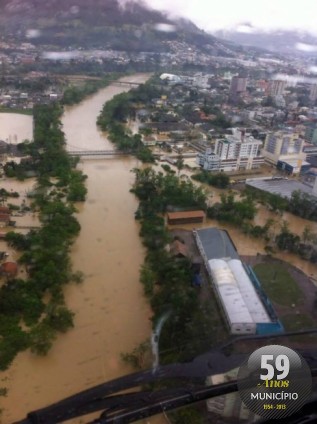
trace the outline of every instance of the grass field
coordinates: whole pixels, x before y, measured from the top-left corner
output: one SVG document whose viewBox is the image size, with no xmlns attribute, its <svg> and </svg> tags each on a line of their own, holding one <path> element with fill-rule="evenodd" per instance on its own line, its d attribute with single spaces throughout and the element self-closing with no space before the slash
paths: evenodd
<svg viewBox="0 0 317 424">
<path fill-rule="evenodd" d="M 294 331 L 313 328 L 317 325 L 316 324 L 312 317 L 306 314 L 287 314 L 289 315 L 284 315 L 281 319 L 286 331 Z"/>
<path fill-rule="evenodd" d="M 281 264 L 275 263 L 271 263 L 267 264 L 263 263 L 254 266 L 254 271 L 261 283 L 264 291 L 271 300 L 281 305 L 290 306 L 293 304 L 297 304 L 303 300 L 303 293 L 294 279 L 287 270 L 286 267 Z"/>
</svg>

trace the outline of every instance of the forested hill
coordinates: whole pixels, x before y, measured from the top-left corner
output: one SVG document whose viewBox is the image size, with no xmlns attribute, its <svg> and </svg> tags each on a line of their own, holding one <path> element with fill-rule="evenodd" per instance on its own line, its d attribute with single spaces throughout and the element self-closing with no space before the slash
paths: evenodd
<svg viewBox="0 0 317 424">
<path fill-rule="evenodd" d="M 5 18 L 11 20 L 29 22 L 27 23 L 35 22 L 40 18 L 50 20 L 56 20 L 56 24 L 66 21 L 71 21 L 78 20 L 84 23 L 94 25 L 122 25 L 126 24 L 141 25 L 145 22 L 149 23 L 170 22 L 161 12 L 148 8 L 140 2 L 128 2 L 123 6 L 116 0 L 51 0 L 47 1 L 39 0 L 0 0 L 0 7 L 3 12 L 1 19 Z"/>
<path fill-rule="evenodd" d="M 217 53 L 229 54 L 225 42 L 219 42 L 216 37 L 206 33 L 195 26 L 192 22 L 182 19 L 171 20 L 166 14 L 150 8 L 140 1 L 125 2 L 124 6 L 117 0 L 0 0 L 0 32 L 39 45 L 83 47 L 88 48 L 111 48 L 116 50 L 135 51 L 167 51 L 166 41 L 177 41 L 186 43 L 196 49 L 203 51 L 216 45 Z"/>
</svg>

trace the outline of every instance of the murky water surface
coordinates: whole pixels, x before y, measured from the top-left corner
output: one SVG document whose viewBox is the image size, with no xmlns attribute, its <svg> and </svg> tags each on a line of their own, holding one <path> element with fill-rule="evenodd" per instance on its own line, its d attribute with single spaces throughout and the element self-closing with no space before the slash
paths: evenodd
<svg viewBox="0 0 317 424">
<path fill-rule="evenodd" d="M 0 113 L 0 139 L 9 143 L 15 144 L 20 143 L 26 139 L 32 140 L 33 135 L 33 120 L 32 116 L 26 115 L 7 113 Z"/>
<path fill-rule="evenodd" d="M 28 352 L 20 353 L 8 372 L 2 374 L 0 386 L 5 385 L 9 391 L 8 397 L 2 401 L 4 411 L 1 419 L 3 423 L 8 424 L 25 416 L 26 413 L 97 384 L 131 372 L 130 368 L 121 361 L 120 354 L 131 350 L 138 344 L 150 336 L 151 325 L 149 320 L 151 312 L 142 294 L 142 289 L 139 280 L 139 270 L 144 258 L 144 250 L 138 235 L 139 229 L 138 223 L 134 219 L 134 213 L 137 207 L 137 200 L 129 191 L 134 177 L 130 170 L 137 164 L 134 158 L 84 160 L 80 165 L 87 177 L 88 196 L 85 203 L 78 205 L 78 217 L 82 230 L 73 248 L 72 259 L 75 270 L 81 270 L 85 275 L 85 282 L 80 285 L 71 285 L 65 289 L 66 302 L 75 313 L 75 328 L 57 339 L 49 355 L 43 358 L 35 356 Z M 129 88 L 112 86 L 102 90 L 79 105 L 66 109 L 63 122 L 69 148 L 87 147 L 95 149 L 112 147 L 103 134 L 96 129 L 95 121 L 103 103 L 114 95 Z M 140 74 L 133 79 L 140 82 L 147 78 Z"/>
<path fill-rule="evenodd" d="M 136 345 L 150 336 L 151 327 L 149 319 L 152 314 L 143 296 L 139 278 L 139 269 L 145 253 L 138 235 L 139 227 L 133 216 L 138 202 L 129 191 L 133 182 L 133 174 L 129 171 L 139 163 L 133 158 L 89 159 L 82 160 L 79 166 L 87 176 L 88 197 L 85 203 L 78 205 L 78 220 L 83 228 L 73 247 L 72 259 L 75 270 L 81 270 L 86 277 L 82 285 L 70 285 L 65 290 L 67 304 L 76 313 L 74 329 L 58 338 L 48 356 L 41 358 L 25 352 L 18 356 L 9 370 L 1 375 L 0 385 L 9 388 L 9 396 L 2 401 L 4 411 L 0 422 L 6 424 L 22 418 L 28 412 L 95 385 L 131 372 L 130 368 L 121 361 L 120 354 L 132 350 Z M 68 150 L 97 149 L 114 149 L 111 144 L 95 125 L 96 118 L 104 102 L 116 94 L 129 89 L 128 87 L 110 86 L 85 100 L 79 105 L 66 108 L 63 120 L 63 128 L 66 135 Z M 4 114 L 0 114 L 0 139 L 14 138 L 18 141 L 31 137 L 32 117 L 8 114 L 8 119 L 4 120 Z M 264 253 L 264 243 L 242 234 L 238 228 L 226 226 L 240 254 L 249 255 Z M 300 234 L 308 224 L 313 231 L 317 233 L 317 225 L 285 213 L 283 218 L 289 222 L 290 230 Z M 293 255 L 281 253 L 277 257 L 290 261 L 308 274 L 317 274 L 316 266 Z M 23 197 L 35 181 L 20 183 L 7 180 L 1 183 L 7 189 L 12 188 L 20 192 Z M 281 218 L 261 208 L 255 222 L 263 225 L 269 217 L 281 222 Z M 18 218 L 29 226 L 37 223 L 36 218 L 31 214 Z M 208 188 L 212 201 L 218 201 L 221 191 Z M 203 224 L 194 227 L 219 226 L 218 221 L 208 220 Z M 134 81 L 145 81 L 146 75 L 133 76 Z M 165 421 L 162 416 L 148 421 L 161 423 Z M 183 228 L 192 229 L 194 225 L 188 225 Z M 81 420 L 72 420 L 77 424 Z"/>
</svg>

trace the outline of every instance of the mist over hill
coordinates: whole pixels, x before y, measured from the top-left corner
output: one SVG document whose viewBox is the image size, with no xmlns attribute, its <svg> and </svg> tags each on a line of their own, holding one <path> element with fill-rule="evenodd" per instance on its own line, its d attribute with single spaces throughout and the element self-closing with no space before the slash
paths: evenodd
<svg viewBox="0 0 317 424">
<path fill-rule="evenodd" d="M 252 46 L 265 49 L 273 52 L 291 55 L 313 55 L 317 56 L 317 36 L 306 31 L 288 30 L 276 30 L 268 31 L 257 29 L 248 24 L 239 26 L 234 30 L 223 30 L 217 31 L 213 34 L 223 40 L 235 42 L 235 43 L 246 46 Z"/>
<path fill-rule="evenodd" d="M 182 18 L 172 19 L 165 13 L 152 9 L 144 3 L 137 1 L 127 1 L 123 3 L 117 0 L 0 0 L 0 33 L 6 36 L 12 36 L 23 42 L 28 41 L 33 44 L 60 47 L 113 49 L 132 52 L 147 51 L 156 52 L 169 51 L 168 42 L 177 42 L 185 44 L 199 52 L 230 56 L 234 56 L 240 48 L 229 43 L 224 42 L 198 28 L 193 22 Z"/>
</svg>

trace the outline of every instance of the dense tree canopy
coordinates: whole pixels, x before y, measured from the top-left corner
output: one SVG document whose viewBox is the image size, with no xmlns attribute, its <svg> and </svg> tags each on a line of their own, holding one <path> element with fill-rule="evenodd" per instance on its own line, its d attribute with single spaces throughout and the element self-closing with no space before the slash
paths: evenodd
<svg viewBox="0 0 317 424">
<path fill-rule="evenodd" d="M 129 118 L 135 119 L 136 109 L 137 105 L 151 101 L 155 97 L 159 96 L 161 92 L 155 85 L 148 83 L 139 86 L 139 87 L 128 92 L 117 95 L 110 101 L 105 104 L 97 120 L 97 123 L 101 129 L 108 132 L 109 139 L 117 146 L 119 150 L 127 151 L 134 154 L 143 162 L 150 163 L 154 163 L 154 157 L 150 149 L 143 144 L 139 134 L 131 135 L 125 125 Z"/>
<path fill-rule="evenodd" d="M 60 120 L 62 109 L 58 104 L 34 107 L 34 141 L 28 145 L 31 157 L 31 163 L 38 176 L 36 189 L 33 195 L 33 209 L 37 211 L 42 225 L 39 230 L 33 230 L 25 235 L 9 231 L 6 235 L 6 241 L 14 248 L 22 252 L 18 263 L 26 268 L 26 279 L 9 279 L 0 289 L 0 369 L 6 369 L 19 351 L 29 348 L 35 353 L 46 354 L 50 348 L 58 332 L 64 332 L 73 325 L 73 313 L 65 307 L 62 286 L 74 279 L 69 256 L 69 251 L 73 241 L 80 231 L 80 226 L 74 215 L 75 211 L 74 202 L 84 200 L 86 193 L 84 182 L 86 177 L 79 171 L 74 168 L 75 163 L 70 159 L 64 149 L 65 142 Z M 16 176 L 22 175 L 25 170 L 17 165 L 20 173 Z M 53 184 L 50 177 L 55 177 Z"/>
<path fill-rule="evenodd" d="M 161 362 L 167 363 L 171 361 L 186 360 L 210 347 L 215 340 L 215 334 L 207 329 L 213 326 L 213 314 L 208 310 L 208 306 L 200 302 L 197 291 L 192 285 L 193 271 L 190 261 L 186 259 L 175 259 L 165 249 L 166 244 L 170 241 L 170 235 L 166 228 L 162 214 L 166 212 L 168 207 L 206 209 L 206 196 L 203 190 L 195 185 L 190 181 L 182 181 L 172 173 L 165 175 L 150 168 L 134 169 L 135 177 L 135 183 L 132 190 L 140 201 L 136 216 L 140 221 L 141 225 L 140 234 L 148 251 L 145 262 L 141 270 L 141 282 L 144 288 L 144 292 L 150 302 L 153 312 L 153 327 L 167 312 L 169 316 L 164 325 L 160 337 Z"/>
<path fill-rule="evenodd" d="M 201 171 L 201 172 L 192 176 L 193 179 L 200 182 L 219 188 L 223 188 L 223 189 L 228 187 L 230 182 L 230 177 L 226 174 L 222 172 L 220 173 L 213 173 L 206 171 Z"/>
</svg>

